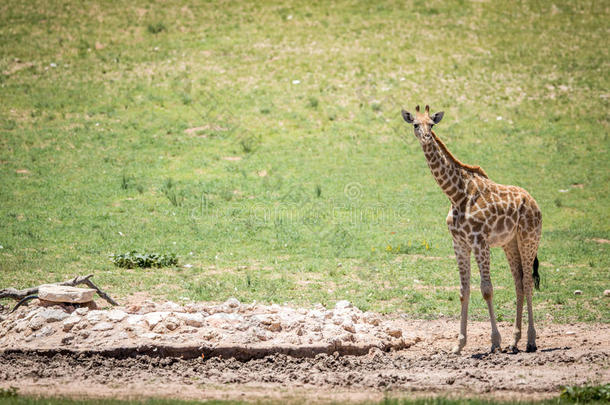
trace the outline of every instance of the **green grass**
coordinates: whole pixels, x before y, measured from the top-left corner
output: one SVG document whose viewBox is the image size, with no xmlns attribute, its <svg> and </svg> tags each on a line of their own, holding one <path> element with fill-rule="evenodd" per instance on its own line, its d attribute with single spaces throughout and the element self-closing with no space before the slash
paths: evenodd
<svg viewBox="0 0 610 405">
<path fill-rule="evenodd" d="M 543 236 L 540 248 L 542 291 L 535 294 L 536 318 L 549 321 L 610 321 L 610 300 L 602 296 L 610 268 L 610 245 L 594 241 L 610 238 L 608 136 L 608 7 L 601 1 L 527 1 L 500 8 L 495 3 L 458 1 L 354 2 L 218 2 L 213 5 L 184 1 L 40 2 L 7 0 L 0 7 L 0 286 L 24 287 L 93 272 L 97 283 L 119 298 L 143 290 L 168 299 L 223 300 L 233 295 L 243 301 L 290 302 L 300 306 L 349 299 L 362 309 L 406 313 L 419 317 L 458 316 L 458 276 L 445 219 L 449 204 L 431 176 L 418 143 L 400 117 L 400 108 L 426 103 L 446 113 L 436 132 L 462 161 L 481 165 L 496 182 L 524 186 L 537 200 L 543 211 Z M 498 318 L 512 321 L 515 312 L 512 279 L 501 249 L 492 252 L 492 274 Z M 144 254 L 156 252 L 176 253 L 180 268 L 124 270 L 113 266 L 108 256 L 136 250 Z M 483 320 L 488 314 L 480 294 L 472 294 L 471 316 Z M 473 264 L 473 286 L 478 286 L 478 272 Z"/>
<path fill-rule="evenodd" d="M 191 401 L 160 399 L 134 400 L 99 399 L 86 399 L 78 400 L 63 398 L 45 398 L 21 396 L 4 397 L 0 396 L 0 405 L 75 405 L 79 404 L 86 405 L 193 405 L 197 404 L 214 405 L 242 405 L 255 403 L 256 404 L 279 404 L 284 402 L 277 400 L 266 401 L 262 400 L 258 401 L 235 401 L 221 400 Z M 576 402 L 585 403 L 605 403 L 599 400 L 587 400 L 583 401 L 560 399 L 553 399 L 541 401 L 497 401 L 473 398 L 471 399 L 448 399 L 440 397 L 431 397 L 429 398 L 414 399 L 406 398 L 402 399 L 392 398 L 387 398 L 378 402 L 362 402 L 362 404 L 371 405 L 487 405 L 498 404 L 511 405 L 526 404 L 549 405 L 557 405 L 568 404 Z M 305 400 L 301 401 L 296 398 L 287 402 L 293 404 L 307 403 Z M 338 405 L 343 404 L 343 402 L 332 402 Z"/>
</svg>

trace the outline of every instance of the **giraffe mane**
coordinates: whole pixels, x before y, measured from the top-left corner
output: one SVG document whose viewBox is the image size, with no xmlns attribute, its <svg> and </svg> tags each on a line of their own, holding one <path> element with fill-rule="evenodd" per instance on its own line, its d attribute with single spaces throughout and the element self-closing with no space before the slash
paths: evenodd
<svg viewBox="0 0 610 405">
<path fill-rule="evenodd" d="M 433 137 L 437 144 L 444 153 L 448 158 L 450 160 L 457 165 L 462 168 L 466 170 L 480 175 L 486 178 L 489 178 L 485 171 L 479 166 L 466 164 L 460 161 L 450 152 L 446 146 L 435 133 L 431 130 Z"/>
</svg>

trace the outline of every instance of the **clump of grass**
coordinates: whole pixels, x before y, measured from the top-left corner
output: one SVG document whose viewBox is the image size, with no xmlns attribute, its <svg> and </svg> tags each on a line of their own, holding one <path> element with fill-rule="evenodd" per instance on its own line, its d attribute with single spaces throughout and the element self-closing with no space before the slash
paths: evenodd
<svg viewBox="0 0 610 405">
<path fill-rule="evenodd" d="M 153 253 L 149 254 L 141 254 L 136 251 L 132 251 L 122 254 L 111 254 L 110 258 L 115 266 L 125 268 L 137 268 L 135 267 L 146 268 L 154 267 L 158 268 L 175 266 L 178 262 L 176 255 L 174 253 L 164 254 Z"/>
<path fill-rule="evenodd" d="M 239 143 L 243 152 L 246 153 L 251 153 L 255 150 L 258 145 L 259 141 L 260 141 L 258 137 L 253 135 L 249 135 L 241 138 Z"/>
<path fill-rule="evenodd" d="M 308 103 L 310 108 L 314 108 L 314 109 L 318 107 L 319 103 L 318 99 L 314 97 L 310 97 Z"/>
<path fill-rule="evenodd" d="M 123 190 L 127 190 L 129 187 L 132 180 L 132 179 L 130 176 L 123 174 L 121 180 L 121 189 Z"/>
<path fill-rule="evenodd" d="M 0 398 L 13 398 L 18 396 L 18 388 L 12 386 L 8 388 L 0 388 Z"/>
<path fill-rule="evenodd" d="M 166 197 L 170 202 L 173 205 L 177 207 L 182 205 L 185 196 L 180 195 L 175 188 L 175 184 L 171 178 L 167 178 L 162 186 L 161 190 Z"/>
<path fill-rule="evenodd" d="M 560 398 L 571 401 L 584 403 L 594 401 L 603 401 L 607 402 L 610 401 L 610 384 L 604 384 L 606 385 L 592 386 L 564 386 L 561 390 Z"/>
<path fill-rule="evenodd" d="M 316 184 L 315 189 L 315 194 L 317 198 L 320 198 L 322 194 L 322 187 L 318 184 Z"/>
<path fill-rule="evenodd" d="M 155 35 L 163 31 L 166 31 L 167 29 L 163 22 L 157 22 L 155 23 L 150 23 L 147 28 L 148 32 Z"/>
</svg>

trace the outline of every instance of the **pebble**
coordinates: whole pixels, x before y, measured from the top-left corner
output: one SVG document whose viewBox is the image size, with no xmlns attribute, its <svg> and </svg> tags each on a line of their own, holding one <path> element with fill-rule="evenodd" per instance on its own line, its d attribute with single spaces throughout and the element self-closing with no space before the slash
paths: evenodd
<svg viewBox="0 0 610 405">
<path fill-rule="evenodd" d="M 610 297 L 610 289 L 608 289 L 604 291 L 603 294 L 606 297 Z"/>
<path fill-rule="evenodd" d="M 574 295 L 582 295 L 582 291 L 580 290 L 575 290 L 574 293 Z"/>
</svg>

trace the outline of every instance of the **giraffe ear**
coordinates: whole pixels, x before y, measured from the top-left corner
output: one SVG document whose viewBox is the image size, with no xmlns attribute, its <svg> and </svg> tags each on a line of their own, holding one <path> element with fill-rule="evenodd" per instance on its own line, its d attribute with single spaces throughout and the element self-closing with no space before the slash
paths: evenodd
<svg viewBox="0 0 610 405">
<path fill-rule="evenodd" d="M 413 123 L 414 119 L 413 115 L 409 112 L 403 109 L 401 112 L 403 119 L 408 123 Z"/>
<path fill-rule="evenodd" d="M 436 113 L 429 117 L 433 120 L 433 121 L 436 125 L 437 124 L 442 120 L 444 113 L 443 111 Z"/>
</svg>

